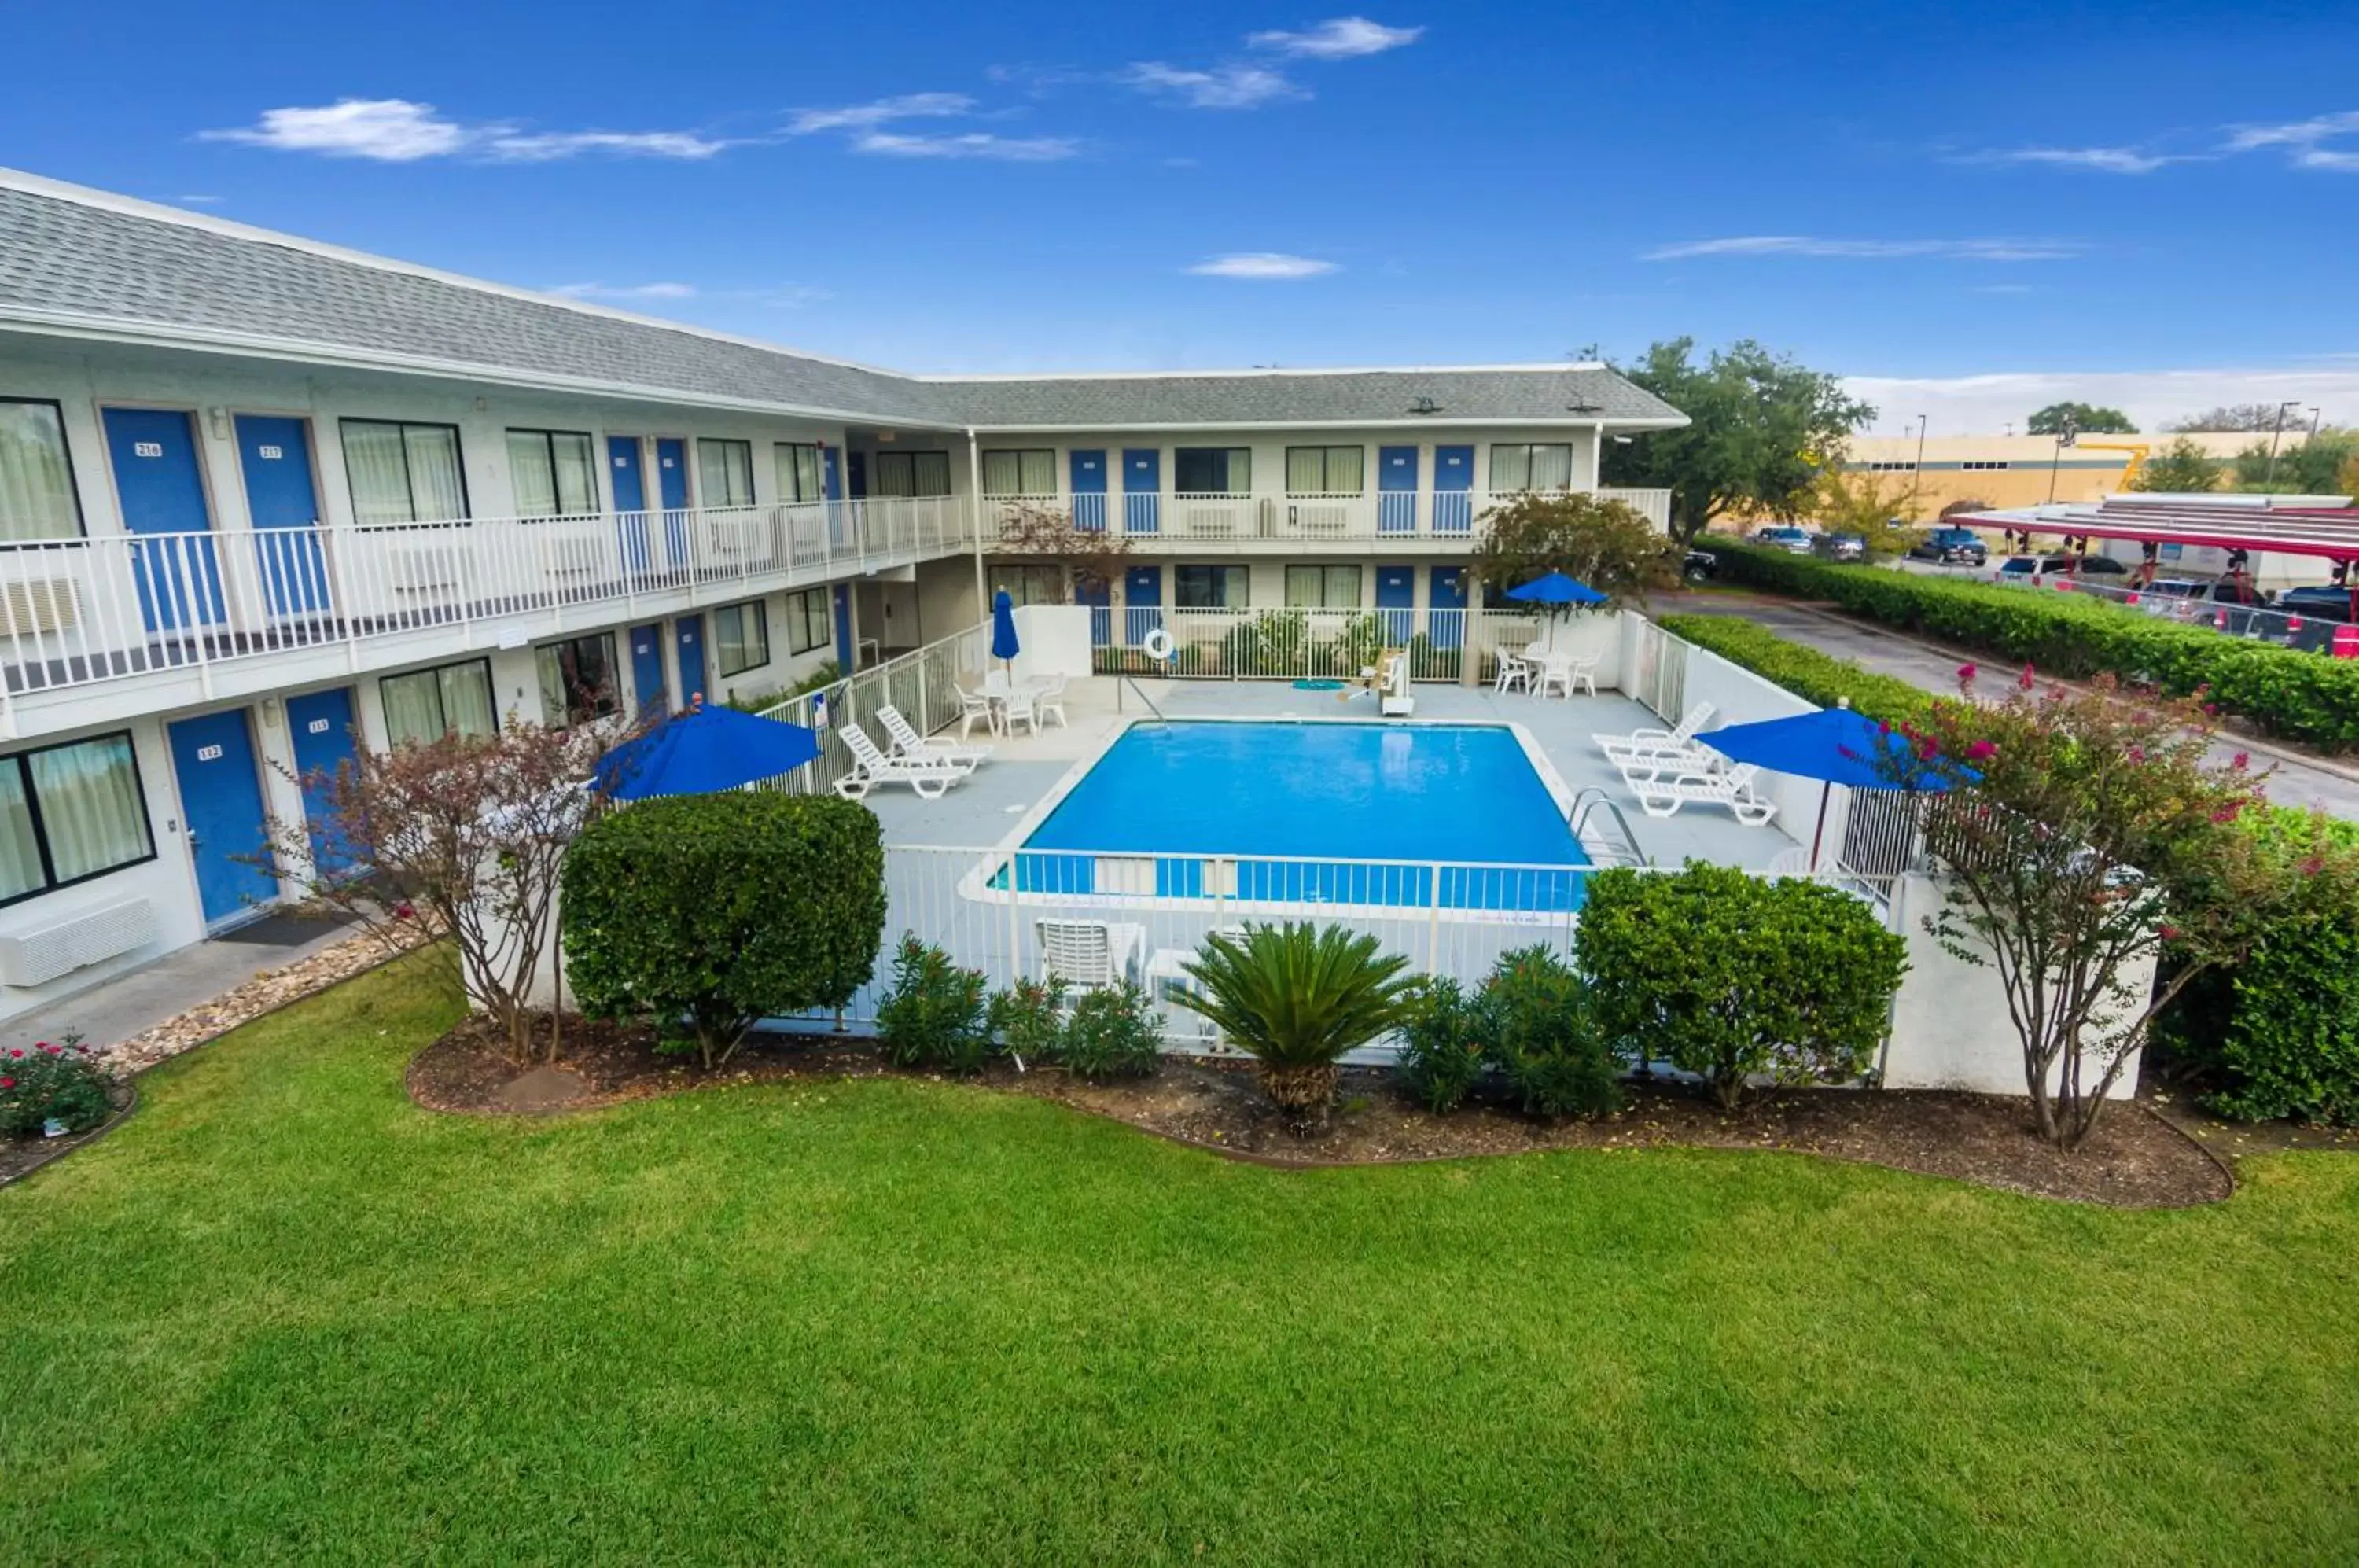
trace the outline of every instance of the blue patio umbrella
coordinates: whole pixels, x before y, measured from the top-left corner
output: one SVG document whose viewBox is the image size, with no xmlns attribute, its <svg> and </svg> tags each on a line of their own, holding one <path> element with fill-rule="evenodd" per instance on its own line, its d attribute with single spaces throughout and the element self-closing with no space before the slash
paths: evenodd
<svg viewBox="0 0 2359 1568">
<path fill-rule="evenodd" d="M 617 747 L 602 760 L 596 773 L 597 788 L 615 800 L 635 800 L 662 796 L 718 792 L 788 773 L 820 757 L 820 741 L 809 728 L 727 708 L 699 706 Z"/>
<path fill-rule="evenodd" d="M 1542 576 L 1506 592 L 1505 597 L 1519 602 L 1548 605 L 1552 611 L 1549 627 L 1549 646 L 1552 650 L 1555 622 L 1553 612 L 1574 606 L 1588 606 L 1604 603 L 1609 596 L 1558 571 L 1552 570 Z"/>
<path fill-rule="evenodd" d="M 1010 673 L 1012 677 L 1012 659 L 1021 651 L 1013 617 L 1012 601 L 1007 592 L 1002 589 L 995 593 L 992 607 L 993 626 L 990 656 L 1010 662 Z"/>
<path fill-rule="evenodd" d="M 1922 763 L 1907 738 L 1844 705 L 1785 718 L 1724 727 L 1698 736 L 1699 741 L 1738 763 L 1750 763 L 1770 771 L 1823 781 L 1810 863 L 1816 867 L 1832 787 L 1837 782 L 1854 789 L 1901 789 L 1934 792 L 1980 781 L 1981 774 L 1958 763 L 1936 769 Z"/>
</svg>

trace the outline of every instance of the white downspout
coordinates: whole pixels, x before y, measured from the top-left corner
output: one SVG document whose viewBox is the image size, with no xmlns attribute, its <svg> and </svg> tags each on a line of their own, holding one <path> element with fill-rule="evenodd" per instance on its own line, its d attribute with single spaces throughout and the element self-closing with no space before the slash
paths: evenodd
<svg viewBox="0 0 2359 1568">
<path fill-rule="evenodd" d="M 991 614 L 984 561 L 982 522 L 979 443 L 975 428 L 968 427 L 966 430 L 970 451 L 970 490 L 969 502 L 973 539 L 978 622 Z"/>
</svg>

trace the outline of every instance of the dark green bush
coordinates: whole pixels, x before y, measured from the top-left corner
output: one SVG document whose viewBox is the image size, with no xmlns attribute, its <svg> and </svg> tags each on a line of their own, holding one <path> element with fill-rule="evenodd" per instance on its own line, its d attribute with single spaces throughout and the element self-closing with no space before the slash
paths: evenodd
<svg viewBox="0 0 2359 1568">
<path fill-rule="evenodd" d="M 946 952 L 906 934 L 897 952 L 892 986 L 878 1005 L 876 1023 L 887 1058 L 898 1066 L 929 1068 L 967 1076 L 978 1072 L 998 1050 L 993 1037 L 985 978 L 980 972 L 957 966 Z"/>
<path fill-rule="evenodd" d="M 1897 724 L 1920 721 L 1935 696 L 1901 679 L 1873 672 L 1855 663 L 1788 640 L 1752 622 L 1733 616 L 1672 614 L 1659 619 L 1665 630 L 1730 660 L 1824 708 L 1845 702 L 1867 716 Z"/>
<path fill-rule="evenodd" d="M 1161 1063 L 1162 1018 L 1147 992 L 1126 981 L 1121 985 L 1088 991 L 1076 1000 L 1067 1019 L 1056 1061 L 1070 1072 L 1093 1082 L 1113 1077 L 1141 1077 L 1154 1073 Z"/>
<path fill-rule="evenodd" d="M 1536 945 L 1505 953 L 1480 992 L 1478 1026 L 1484 1037 L 1486 1059 L 1525 1111 L 1544 1116 L 1596 1115 L 1620 1108 L 1625 1098 L 1620 1083 L 1621 1064 L 1598 1023 L 1581 976 L 1547 946 Z"/>
<path fill-rule="evenodd" d="M 1046 982 L 1020 977 L 1010 989 L 995 994 L 989 1003 L 989 1027 L 996 1033 L 1001 1048 L 1019 1062 L 1054 1062 L 1061 1051 L 1064 1035 L 1065 984 L 1060 977 Z"/>
<path fill-rule="evenodd" d="M 1595 1026 L 1633 1056 L 1662 1060 L 1709 1083 L 1723 1105 L 1735 1105 L 1748 1079 L 1760 1074 L 1781 1083 L 1852 1080 L 1866 1071 L 1885 1034 L 1890 1004 L 1906 967 L 1904 939 L 1884 929 L 1870 906 L 1835 888 L 1802 879 L 1767 880 L 1733 868 L 1691 862 L 1679 874 L 1614 868 L 1592 875 L 1575 943 Z"/>
<path fill-rule="evenodd" d="M 592 1016 L 652 1019 L 671 1049 L 698 1049 L 709 1067 L 726 1060 L 751 1024 L 763 1018 L 842 1006 L 872 975 L 886 914 L 881 834 L 875 816 L 853 802 L 757 790 L 657 799 L 610 812 L 587 828 L 568 852 L 563 872 L 560 927 L 568 984 Z"/>
<path fill-rule="evenodd" d="M 60 1045 L 44 1041 L 31 1048 L 11 1048 L 0 1056 L 0 1138 L 41 1137 L 52 1119 L 69 1134 L 83 1132 L 104 1121 L 112 1109 L 108 1077 L 78 1035 L 67 1035 Z"/>
<path fill-rule="evenodd" d="M 1873 620 L 2068 678 L 2110 673 L 2184 697 L 2201 691 L 2225 712 L 2242 714 L 2272 733 L 2336 749 L 2359 745 L 2359 662 L 2222 635 L 2209 628 L 2160 619 L 2088 595 L 1845 566 L 1713 540 L 1723 581 L 1830 603 Z"/>
<path fill-rule="evenodd" d="M 1483 1074 L 1486 1062 L 1480 997 L 1469 996 L 1455 979 L 1441 976 L 1425 981 L 1408 1003 L 1400 1031 L 1401 1042 L 1395 1070 L 1407 1092 L 1430 1113 L 1445 1114 L 1461 1105 Z"/>
</svg>

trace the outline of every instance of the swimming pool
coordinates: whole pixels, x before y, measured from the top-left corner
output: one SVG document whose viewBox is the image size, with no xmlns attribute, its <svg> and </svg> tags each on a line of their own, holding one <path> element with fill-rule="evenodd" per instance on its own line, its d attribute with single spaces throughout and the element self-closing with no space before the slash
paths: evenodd
<svg viewBox="0 0 2359 1568">
<path fill-rule="evenodd" d="M 1135 724 L 1096 759 L 1024 839 L 1015 859 L 1017 891 L 1063 895 L 1125 893 L 1188 899 L 1218 897 L 1290 903 L 1549 911 L 1577 908 L 1588 859 L 1522 740 L 1509 726 L 1292 722 L 1170 721 Z M 1432 866 L 1447 862 L 1437 890 Z M 1006 887 L 1005 866 L 991 885 Z"/>
</svg>

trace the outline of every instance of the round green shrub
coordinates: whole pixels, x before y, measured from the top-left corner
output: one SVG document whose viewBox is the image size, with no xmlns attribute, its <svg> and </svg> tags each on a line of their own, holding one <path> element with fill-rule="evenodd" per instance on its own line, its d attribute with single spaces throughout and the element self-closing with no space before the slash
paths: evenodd
<svg viewBox="0 0 2359 1568">
<path fill-rule="evenodd" d="M 699 1049 L 709 1066 L 725 1061 L 751 1025 L 762 1018 L 843 1006 L 872 975 L 886 919 L 883 848 L 877 818 L 854 801 L 756 790 L 655 799 L 612 811 L 592 823 L 571 846 L 563 867 L 560 926 L 567 980 L 586 1011 L 593 1017 L 653 1019 L 677 1049 Z"/>
<path fill-rule="evenodd" d="M 1463 1102 L 1485 1070 L 1485 1051 L 1478 999 L 1469 996 L 1453 977 L 1434 977 L 1422 982 L 1405 1008 L 1395 1070 L 1406 1092 L 1433 1115 L 1447 1114 Z"/>
<path fill-rule="evenodd" d="M 925 1067 L 962 1075 L 975 1074 L 1000 1048 L 994 1037 L 987 984 L 981 972 L 958 966 L 945 951 L 906 933 L 897 952 L 892 985 L 878 1004 L 876 1024 L 887 1059 L 903 1067 Z"/>
<path fill-rule="evenodd" d="M 1093 1082 L 1113 1077 L 1141 1077 L 1154 1073 L 1161 1062 L 1162 1019 L 1147 993 L 1134 984 L 1125 983 L 1083 993 L 1072 1005 L 1055 1059 L 1071 1073 Z"/>
<path fill-rule="evenodd" d="M 1581 976 L 1550 948 L 1538 944 L 1505 953 L 1484 982 L 1477 1002 L 1476 1026 L 1484 1041 L 1486 1058 L 1526 1112 L 1545 1116 L 1596 1116 L 1620 1108 L 1625 1102 L 1619 1062 L 1605 1033 L 1600 1029 Z"/>
</svg>

